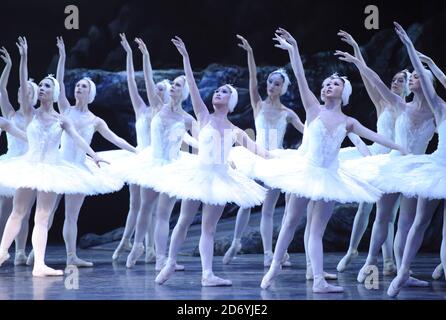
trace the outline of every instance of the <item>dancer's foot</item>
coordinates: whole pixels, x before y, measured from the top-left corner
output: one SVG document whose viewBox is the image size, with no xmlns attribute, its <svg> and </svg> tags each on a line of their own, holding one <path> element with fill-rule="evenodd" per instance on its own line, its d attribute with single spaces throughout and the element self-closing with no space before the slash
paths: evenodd
<svg viewBox="0 0 446 320">
<path fill-rule="evenodd" d="M 405 273 L 398 274 L 392 281 L 387 291 L 387 294 L 391 297 L 396 297 L 399 293 L 401 289 L 408 280 L 409 278 L 409 273 L 407 272 L 403 272 Z"/>
<path fill-rule="evenodd" d="M 67 266 L 86 267 L 93 267 L 94 264 L 92 262 L 86 261 L 82 259 L 78 258 L 76 254 L 68 254 L 67 257 L 66 264 Z"/>
<path fill-rule="evenodd" d="M 132 246 L 130 242 L 130 239 L 125 239 L 123 238 L 118 245 L 114 252 L 112 256 L 112 260 L 115 261 L 119 259 L 120 255 L 122 255 L 124 251 L 130 251 L 132 250 Z"/>
<path fill-rule="evenodd" d="M 34 264 L 34 252 L 32 249 L 28 256 L 26 263 L 27 266 L 33 266 Z"/>
<path fill-rule="evenodd" d="M 127 268 L 132 268 L 136 263 L 136 262 L 140 256 L 144 253 L 144 245 L 141 243 L 134 243 L 132 249 L 127 258 L 126 265 Z"/>
<path fill-rule="evenodd" d="M 273 256 L 274 256 L 272 251 L 269 251 L 264 253 L 264 267 L 270 267 L 271 265 L 273 260 Z"/>
<path fill-rule="evenodd" d="M 221 278 L 216 276 L 213 273 L 202 277 L 201 283 L 203 287 L 207 287 L 226 286 L 232 286 L 232 281 L 230 280 Z"/>
<path fill-rule="evenodd" d="M 156 283 L 160 285 L 164 284 L 174 273 L 175 271 L 175 267 L 176 263 L 168 260 L 163 268 L 158 275 L 155 280 Z"/>
<path fill-rule="evenodd" d="M 34 266 L 32 273 L 33 276 L 36 277 L 59 276 L 63 276 L 63 270 L 56 270 L 49 267 L 45 265 L 41 265 L 43 266 Z"/>
<path fill-rule="evenodd" d="M 341 293 L 344 291 L 342 286 L 335 286 L 327 283 L 324 277 L 325 276 L 319 275 L 321 276 L 316 276 L 313 283 L 313 287 L 312 289 L 314 293 Z"/>
<path fill-rule="evenodd" d="M 428 287 L 429 285 L 428 281 L 420 280 L 411 276 L 409 276 L 409 277 L 404 285 L 404 287 Z"/>
<path fill-rule="evenodd" d="M 286 252 L 282 261 L 282 267 L 291 267 L 292 265 L 291 261 L 290 260 L 290 255 Z"/>
<path fill-rule="evenodd" d="M 435 280 L 439 280 L 444 274 L 444 270 L 442 264 L 440 263 L 435 269 L 432 274 L 432 278 Z"/>
<path fill-rule="evenodd" d="M 241 244 L 239 240 L 234 240 L 229 248 L 226 252 L 223 258 L 223 264 L 228 264 L 234 259 L 237 254 L 241 249 Z"/>
<path fill-rule="evenodd" d="M 388 276 L 395 275 L 397 272 L 397 268 L 393 260 L 385 260 L 383 264 L 383 274 L 384 276 Z"/>
<path fill-rule="evenodd" d="M 314 279 L 313 275 L 313 271 L 311 265 L 308 265 L 306 271 L 306 280 L 312 280 Z M 325 281 L 326 280 L 337 280 L 337 275 L 332 273 L 328 273 L 324 271 L 323 273 Z"/>
<path fill-rule="evenodd" d="M 26 255 L 24 250 L 18 250 L 15 254 L 14 261 L 14 265 L 17 266 L 21 266 L 26 265 L 28 257 Z"/>
<path fill-rule="evenodd" d="M 261 288 L 263 289 L 267 289 L 271 286 L 275 279 L 280 273 L 281 271 L 281 267 L 278 263 L 272 262 L 270 268 L 263 278 L 261 284 Z"/>
<path fill-rule="evenodd" d="M 345 256 L 340 260 L 337 266 L 337 271 L 340 272 L 344 272 L 349 264 L 350 264 L 352 260 L 358 256 L 358 251 L 354 249 L 350 250 L 349 250 Z"/>
<path fill-rule="evenodd" d="M 7 260 L 11 257 L 10 256 L 8 252 L 6 251 L 0 250 L 0 266 Z"/>
<path fill-rule="evenodd" d="M 168 260 L 166 256 L 157 256 L 156 259 L 155 270 L 157 271 L 161 271 L 164 267 L 166 265 L 167 261 Z M 175 263 L 175 271 L 184 271 L 185 269 L 184 265 L 182 265 Z"/>
<path fill-rule="evenodd" d="M 154 248 L 147 248 L 145 252 L 145 263 L 154 263 L 156 260 L 156 254 Z"/>
</svg>

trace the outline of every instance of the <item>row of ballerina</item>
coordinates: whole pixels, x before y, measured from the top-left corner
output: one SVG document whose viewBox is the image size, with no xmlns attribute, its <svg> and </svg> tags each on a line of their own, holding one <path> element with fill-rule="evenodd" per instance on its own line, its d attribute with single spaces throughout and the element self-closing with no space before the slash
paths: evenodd
<svg viewBox="0 0 446 320">
<path fill-rule="evenodd" d="M 291 265 L 287 251 L 301 217 L 307 216 L 305 239 L 307 266 L 306 278 L 313 280 L 313 291 L 317 293 L 342 292 L 344 288 L 327 283 L 337 275 L 324 272 L 322 237 L 336 203 L 360 203 L 355 219 L 349 250 L 336 269 L 341 273 L 355 256 L 374 202 L 377 207 L 368 256 L 357 277 L 358 282 L 364 282 L 372 265 L 376 265 L 381 246 L 383 250 L 384 274 L 398 273 L 388 289 L 389 296 L 396 296 L 403 286 L 427 286 L 427 282 L 410 277 L 410 266 L 420 246 L 436 205 L 446 197 L 446 125 L 446 104 L 434 91 L 434 74 L 446 88 L 446 77 L 430 58 L 416 51 L 404 29 L 395 22 L 395 31 L 406 48 L 414 69 L 412 73 L 405 70 L 396 73 L 389 89 L 366 64 L 357 43 L 348 33 L 341 31 L 337 34 L 354 49 L 354 55 L 339 51 L 335 53 L 339 59 L 357 66 L 377 113 L 377 133 L 370 130 L 342 112 L 342 107 L 348 104 L 353 88 L 346 77 L 335 74 L 323 80 L 320 94 L 315 95 L 308 86 L 297 42 L 286 29 L 278 28 L 274 36 L 275 46 L 288 52 L 307 119 L 303 124 L 296 113 L 282 104 L 279 97 L 287 92 L 290 81 L 283 68 L 270 73 L 267 79 L 267 98 L 262 101 L 257 84 L 256 65 L 252 49 L 247 40 L 238 35 L 239 46 L 247 52 L 250 100 L 255 121 L 256 141 L 227 119 L 237 104 L 238 92 L 230 83 L 218 87 L 212 97 L 213 113 L 209 112 L 201 97 L 195 80 L 186 46 L 178 36 L 171 40 L 182 57 L 185 75 L 155 83 L 148 49 L 140 38 L 135 39 L 143 58 L 144 75 L 149 105 L 140 96 L 136 85 L 132 50 L 125 36 L 121 34 L 121 44 L 127 55 L 126 61 L 128 88 L 136 119 L 137 148 L 133 147 L 110 130 L 105 122 L 88 110 L 96 95 L 96 86 L 90 78 L 83 78 L 76 83 L 74 95 L 77 102 L 72 106 L 66 98 L 64 80 L 66 54 L 62 38 L 57 38 L 59 57 L 56 78 L 47 75 L 38 85 L 28 79 L 26 38 L 19 37 L 17 45 L 20 55 L 20 87 L 18 93 L 19 107 L 17 111 L 10 104 L 6 87 L 12 63 L 6 48 L 0 50 L 6 65 L 0 78 L 1 110 L 0 127 L 7 132 L 8 152 L 0 158 L 0 192 L 2 204 L 3 232 L 0 247 L 0 266 L 9 258 L 9 248 L 15 240 L 16 251 L 14 263 L 33 265 L 33 276 L 61 276 L 64 272 L 47 267 L 44 260 L 48 231 L 61 198 L 65 194 L 65 220 L 63 229 L 68 265 L 91 267 L 93 263 L 80 259 L 76 254 L 77 220 L 85 196 L 119 191 L 127 182 L 130 192 L 130 207 L 123 236 L 112 258 L 116 261 L 124 251 L 130 250 L 125 266 L 132 268 L 146 250 L 146 262 L 154 262 L 158 274 L 155 281 L 160 285 L 185 267 L 177 263 L 178 253 L 201 203 L 202 221 L 199 248 L 202 266 L 201 286 L 228 286 L 233 282 L 215 275 L 212 267 L 214 240 L 217 224 L 227 203 L 239 205 L 233 241 L 222 262 L 228 264 L 241 249 L 241 237 L 250 217 L 250 208 L 262 204 L 261 233 L 264 251 L 264 265 L 270 268 L 261 281 L 262 289 L 268 289 L 280 273 L 281 268 Z M 281 191 L 286 194 L 286 205 L 278 239 L 273 253 L 273 212 Z M 288 123 L 303 134 L 302 143 L 298 150 L 281 148 Z M 95 153 L 89 146 L 95 131 L 121 149 Z M 29 215 L 35 201 L 36 207 L 32 242 L 33 250 L 27 258 L 25 251 Z M 181 200 L 180 214 L 168 245 L 170 215 L 176 200 Z M 446 264 L 446 228 L 443 227 L 441 263 L 434 274 L 439 278 Z M 438 149 L 427 156 L 425 151 L 436 130 L 439 136 Z M 195 117 L 182 110 L 182 102 L 190 96 Z M 198 150 L 198 154 L 180 151 L 183 142 Z M 356 147 L 340 148 L 346 135 Z M 394 239 L 394 221 L 399 206 L 398 228 Z M 375 142 L 367 146 L 358 136 Z M 52 107 L 57 101 L 59 113 Z M 410 92 L 414 98 L 408 102 Z"/>
</svg>

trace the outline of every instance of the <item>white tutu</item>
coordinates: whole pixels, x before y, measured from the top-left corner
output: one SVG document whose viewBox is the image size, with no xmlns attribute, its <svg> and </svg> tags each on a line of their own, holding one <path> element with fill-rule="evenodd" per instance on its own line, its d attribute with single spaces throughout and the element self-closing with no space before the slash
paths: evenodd
<svg viewBox="0 0 446 320">
<path fill-rule="evenodd" d="M 232 169 L 228 164 L 203 164 L 197 155 L 190 155 L 171 164 L 161 167 L 152 178 L 153 180 L 153 187 L 156 191 L 165 193 L 171 196 L 181 199 L 198 200 L 206 204 L 217 205 L 224 205 L 227 203 L 234 203 L 243 208 L 253 207 L 262 203 L 266 194 L 266 189 L 261 186 L 237 170 Z"/>
</svg>

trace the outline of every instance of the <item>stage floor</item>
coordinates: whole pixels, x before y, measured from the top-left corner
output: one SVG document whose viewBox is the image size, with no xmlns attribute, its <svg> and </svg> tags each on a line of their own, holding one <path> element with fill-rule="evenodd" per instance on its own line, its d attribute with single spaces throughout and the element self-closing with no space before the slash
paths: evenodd
<svg viewBox="0 0 446 320">
<path fill-rule="evenodd" d="M 356 283 L 356 275 L 365 258 L 365 254 L 361 254 L 352 264 L 348 271 L 338 274 L 339 279 L 332 282 L 344 286 L 345 293 L 340 294 L 312 294 L 312 282 L 305 280 L 305 265 L 304 254 L 291 254 L 292 267 L 284 269 L 272 289 L 263 291 L 259 286 L 262 276 L 267 271 L 263 267 L 263 255 L 239 255 L 231 265 L 222 265 L 220 256 L 214 258 L 215 274 L 233 280 L 233 287 L 202 288 L 200 283 L 201 269 L 199 257 L 185 256 L 179 257 L 179 262 L 185 265 L 186 271 L 177 273 L 162 286 L 156 285 L 154 281 L 156 275 L 153 264 L 145 264 L 142 260 L 132 269 L 125 268 L 125 255 L 116 263 L 111 262 L 112 249 L 118 244 L 114 243 L 100 248 L 79 251 L 80 257 L 94 261 L 96 267 L 79 269 L 78 289 L 72 273 L 67 276 L 50 278 L 32 278 L 30 267 L 14 267 L 11 259 L 0 268 L 0 299 L 23 300 L 33 299 L 68 300 L 142 300 L 150 299 L 163 300 L 208 300 L 241 300 L 245 299 L 254 300 L 269 299 L 286 300 L 337 300 L 381 300 L 389 299 L 386 293 L 391 278 L 380 275 L 379 290 L 367 290 L 364 285 Z M 423 254 L 418 256 L 413 266 L 414 275 L 431 283 L 429 288 L 404 288 L 397 299 L 446 300 L 446 284 L 445 280 L 435 281 L 431 280 L 431 273 L 439 261 L 439 256 L 434 254 Z M 47 253 L 47 264 L 53 267 L 64 268 L 65 248 L 61 246 L 49 246 Z M 327 271 L 334 272 L 337 263 L 341 257 L 341 253 L 326 253 L 325 266 Z"/>
</svg>

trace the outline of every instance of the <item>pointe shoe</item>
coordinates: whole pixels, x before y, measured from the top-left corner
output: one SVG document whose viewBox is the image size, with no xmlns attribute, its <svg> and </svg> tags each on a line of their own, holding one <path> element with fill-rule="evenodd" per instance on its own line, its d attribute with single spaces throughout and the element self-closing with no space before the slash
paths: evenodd
<svg viewBox="0 0 446 320">
<path fill-rule="evenodd" d="M 166 263 L 166 264 L 163 268 L 158 275 L 155 280 L 156 283 L 160 285 L 164 284 L 174 273 L 175 271 L 175 263 Z"/>
<path fill-rule="evenodd" d="M 337 271 L 340 272 L 344 272 L 347 268 L 347 267 L 351 262 L 352 260 L 358 256 L 358 251 L 356 250 L 350 250 L 352 251 L 348 251 L 346 255 L 340 260 L 337 266 Z"/>
<path fill-rule="evenodd" d="M 41 266 L 36 266 L 33 269 L 32 274 L 34 277 L 38 277 L 57 276 L 63 276 L 63 270 L 56 270 L 49 267 L 45 265 Z"/>
<path fill-rule="evenodd" d="M 141 242 L 141 244 L 134 244 L 131 251 L 128 256 L 127 258 L 126 265 L 127 268 L 132 268 L 136 263 L 136 262 L 140 256 L 144 253 L 144 246 Z"/>
<path fill-rule="evenodd" d="M 385 261 L 383 264 L 383 275 L 385 276 L 389 276 L 394 275 L 397 273 L 397 269 L 395 264 L 393 260 L 388 260 L 390 261 Z"/>
<path fill-rule="evenodd" d="M 409 273 L 403 273 L 405 274 L 397 275 L 392 281 L 387 291 L 387 295 L 391 297 L 395 297 L 397 296 L 404 285 L 408 281 L 409 277 Z"/>
<path fill-rule="evenodd" d="M 342 286 L 335 286 L 327 283 L 324 277 L 322 276 L 316 276 L 314 281 L 313 283 L 313 287 L 312 289 L 313 293 L 341 293 L 344 291 Z"/>
<path fill-rule="evenodd" d="M 291 267 L 292 265 L 291 261 L 290 260 L 290 255 L 286 252 L 282 261 L 282 267 Z"/>
<path fill-rule="evenodd" d="M 6 261 L 10 258 L 10 256 L 8 252 L 0 252 L 0 266 Z"/>
<path fill-rule="evenodd" d="M 273 253 L 271 252 L 266 252 L 268 253 L 264 253 L 264 267 L 270 267 L 272 263 L 273 259 Z"/>
<path fill-rule="evenodd" d="M 125 239 L 121 240 L 114 252 L 112 256 L 112 260 L 114 261 L 118 260 L 121 255 L 122 255 L 124 251 L 131 251 L 132 247 L 129 240 L 123 240 Z"/>
<path fill-rule="evenodd" d="M 68 255 L 67 257 L 66 264 L 67 266 L 86 267 L 93 267 L 94 265 L 92 262 L 86 261 L 77 257 L 76 255 Z"/>
<path fill-rule="evenodd" d="M 27 260 L 28 258 L 24 252 L 16 252 L 14 259 L 14 265 L 17 266 L 22 266 L 27 264 Z"/>
<path fill-rule="evenodd" d="M 420 280 L 411 276 L 409 276 L 409 277 L 406 282 L 405 282 L 403 286 L 406 287 L 428 287 L 429 285 L 430 284 L 426 281 Z"/>
<path fill-rule="evenodd" d="M 216 276 L 212 274 L 213 275 L 211 275 L 207 277 L 202 277 L 201 284 L 203 287 L 207 287 L 226 286 L 232 286 L 232 281 L 230 280 L 221 278 Z"/>
<path fill-rule="evenodd" d="M 145 263 L 154 263 L 156 260 L 156 254 L 154 249 L 153 248 L 149 248 L 151 249 L 146 250 L 145 255 Z"/>
<path fill-rule="evenodd" d="M 432 274 L 432 278 L 435 280 L 439 280 L 444 274 L 444 272 L 442 264 L 440 263 L 435 269 Z"/>
<path fill-rule="evenodd" d="M 227 251 L 226 252 L 223 258 L 223 264 L 228 264 L 234 259 L 237 254 L 241 249 L 241 243 L 237 241 L 233 241 L 231 245 Z"/>
<path fill-rule="evenodd" d="M 263 278 L 260 287 L 261 285 L 261 288 L 266 290 L 267 289 L 272 285 L 276 277 L 280 274 L 281 268 L 281 266 L 273 263 L 268 271 Z"/>
<path fill-rule="evenodd" d="M 160 256 L 156 258 L 155 270 L 157 271 L 161 271 L 163 269 L 167 262 L 167 257 L 165 256 Z M 184 271 L 185 269 L 184 265 L 182 265 L 175 263 L 175 271 Z"/>
<path fill-rule="evenodd" d="M 34 264 L 34 252 L 32 249 L 28 256 L 26 263 L 27 266 L 33 266 Z"/>
<path fill-rule="evenodd" d="M 307 266 L 306 273 L 306 280 L 314 280 L 313 273 L 313 271 L 311 265 L 309 266 Z M 338 279 L 337 275 L 332 273 L 328 273 L 324 271 L 323 274 L 325 280 L 336 280 Z"/>
</svg>

